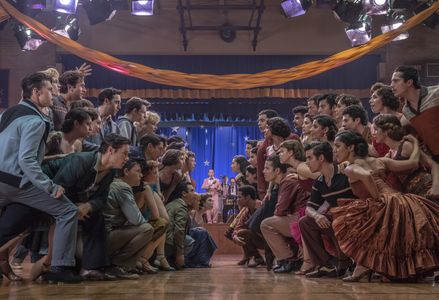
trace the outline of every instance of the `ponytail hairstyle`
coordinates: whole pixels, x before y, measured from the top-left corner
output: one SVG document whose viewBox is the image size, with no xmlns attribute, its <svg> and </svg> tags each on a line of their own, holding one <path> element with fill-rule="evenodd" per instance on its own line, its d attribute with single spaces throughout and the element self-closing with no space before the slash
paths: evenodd
<svg viewBox="0 0 439 300">
<path fill-rule="evenodd" d="M 78 108 L 77 108 L 70 110 L 66 115 L 64 121 L 62 125 L 61 130 L 63 133 L 67 133 L 71 132 L 74 128 L 75 122 L 76 121 L 80 124 L 89 119 L 91 119 L 89 114 L 86 110 Z"/>
<path fill-rule="evenodd" d="M 337 133 L 338 130 L 335 119 L 328 115 L 318 115 L 313 119 L 323 128 L 328 128 L 328 130 L 326 134 L 326 137 L 329 142 L 333 142 Z"/>
<path fill-rule="evenodd" d="M 389 114 L 381 114 L 377 116 L 373 119 L 373 121 L 374 125 L 386 132 L 387 136 L 391 139 L 395 141 L 401 141 L 405 135 L 405 132 L 400 121 L 395 115 Z"/>
<path fill-rule="evenodd" d="M 343 143 L 348 147 L 354 145 L 354 152 L 356 156 L 363 158 L 367 156 L 368 156 L 368 150 L 369 146 L 365 139 L 359 134 L 351 131 L 345 131 L 341 132 L 336 135 L 336 139 L 337 139 Z"/>
</svg>

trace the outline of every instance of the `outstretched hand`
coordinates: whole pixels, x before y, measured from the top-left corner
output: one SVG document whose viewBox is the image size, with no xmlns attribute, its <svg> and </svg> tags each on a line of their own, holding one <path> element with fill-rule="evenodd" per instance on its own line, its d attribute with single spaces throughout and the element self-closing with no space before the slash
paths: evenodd
<svg viewBox="0 0 439 300">
<path fill-rule="evenodd" d="M 75 70 L 79 71 L 82 75 L 82 76 L 86 77 L 92 75 L 92 71 L 93 71 L 91 67 L 92 66 L 86 63 L 83 63 L 80 67 Z"/>
</svg>

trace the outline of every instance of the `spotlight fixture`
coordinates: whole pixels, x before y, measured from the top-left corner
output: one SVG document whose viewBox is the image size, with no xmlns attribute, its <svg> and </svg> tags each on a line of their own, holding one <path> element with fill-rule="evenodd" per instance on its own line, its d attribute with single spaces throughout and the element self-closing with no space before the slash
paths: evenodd
<svg viewBox="0 0 439 300">
<path fill-rule="evenodd" d="M 236 37 L 236 31 L 234 27 L 230 24 L 226 22 L 220 28 L 219 32 L 220 38 L 224 41 L 228 43 L 230 43 L 234 41 Z"/>
<path fill-rule="evenodd" d="M 439 16 L 437 12 L 434 13 L 422 22 L 422 24 L 432 29 L 436 28 L 435 27 L 439 22 Z M 418 14 L 423 11 L 427 9 L 432 5 L 434 1 L 433 1 L 429 0 L 431 1 L 426 2 L 415 8 L 415 13 Z"/>
<path fill-rule="evenodd" d="M 282 10 L 286 17 L 290 18 L 299 16 L 305 14 L 309 8 L 312 4 L 312 0 L 286 0 L 281 3 Z"/>
<path fill-rule="evenodd" d="M 108 0 L 82 0 L 81 2 L 85 10 L 89 20 L 90 25 L 94 25 L 102 22 L 110 20 L 115 16 L 116 10 L 112 8 L 112 6 Z"/>
<path fill-rule="evenodd" d="M 81 32 L 79 27 L 79 23 L 77 18 L 73 15 L 69 15 L 65 16 L 62 15 L 58 15 L 57 18 L 56 22 L 56 26 L 51 30 L 63 36 L 75 41 L 78 40 L 79 36 Z"/>
<path fill-rule="evenodd" d="M 358 46 L 366 43 L 370 41 L 371 37 L 371 26 L 372 20 L 370 16 L 366 15 L 361 15 L 357 21 L 349 25 L 345 30 L 346 33 L 350 41 L 352 46 Z"/>
<path fill-rule="evenodd" d="M 78 1 L 79 0 L 55 0 L 55 2 L 54 7 L 55 11 L 67 14 L 75 14 L 77 9 Z"/>
<path fill-rule="evenodd" d="M 408 19 L 409 12 L 405 10 L 394 10 L 389 12 L 387 15 L 385 24 L 381 26 L 381 30 L 383 34 L 387 32 L 398 28 Z M 393 39 L 393 41 L 397 41 L 406 39 L 410 36 L 408 32 L 404 32 Z"/>
<path fill-rule="evenodd" d="M 24 51 L 33 51 L 38 49 L 45 41 L 40 37 L 28 28 L 20 24 L 16 24 L 14 27 L 14 34 L 19 44 L 21 49 Z"/>
<path fill-rule="evenodd" d="M 383 15 L 387 13 L 388 7 L 388 1 L 386 0 L 363 0 L 363 8 L 369 16 L 370 15 Z"/>
<path fill-rule="evenodd" d="M 154 0 L 132 0 L 132 4 L 131 13 L 132 15 L 149 16 L 153 15 Z"/>
<path fill-rule="evenodd" d="M 363 7 L 362 0 L 339 0 L 333 9 L 333 12 L 336 18 L 343 22 L 351 24 L 356 22 L 359 18 L 363 11 Z"/>
</svg>

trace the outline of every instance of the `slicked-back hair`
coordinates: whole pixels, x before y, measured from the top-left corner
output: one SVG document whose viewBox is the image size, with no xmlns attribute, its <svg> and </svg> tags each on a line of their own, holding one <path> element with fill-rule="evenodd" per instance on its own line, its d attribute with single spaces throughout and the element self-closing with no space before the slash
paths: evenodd
<svg viewBox="0 0 439 300">
<path fill-rule="evenodd" d="M 47 75 L 42 72 L 38 72 L 31 74 L 22 79 L 21 85 L 22 89 L 23 98 L 25 99 L 29 99 L 31 98 L 33 89 L 41 90 L 45 81 L 51 82 L 51 77 Z"/>
<path fill-rule="evenodd" d="M 403 78 L 405 82 L 409 80 L 411 80 L 413 81 L 413 85 L 416 89 L 420 89 L 421 88 L 420 79 L 419 73 L 417 69 L 412 66 L 404 65 L 397 67 L 394 72 L 398 72 L 401 73 L 401 77 Z"/>
</svg>

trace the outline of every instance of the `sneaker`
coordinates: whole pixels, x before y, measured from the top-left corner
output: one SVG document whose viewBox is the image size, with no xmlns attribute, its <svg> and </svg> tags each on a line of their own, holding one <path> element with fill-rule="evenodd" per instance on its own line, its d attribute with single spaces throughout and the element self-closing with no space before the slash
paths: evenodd
<svg viewBox="0 0 439 300">
<path fill-rule="evenodd" d="M 328 277 L 333 278 L 337 277 L 337 271 L 335 267 L 322 266 L 318 268 L 317 268 L 313 271 L 306 274 L 306 277 L 309 278 L 313 278 Z"/>
<path fill-rule="evenodd" d="M 104 272 L 103 272 L 99 270 L 95 270 L 81 269 L 80 274 L 80 275 L 84 280 L 93 281 L 101 281 L 106 280 Z"/>
</svg>

